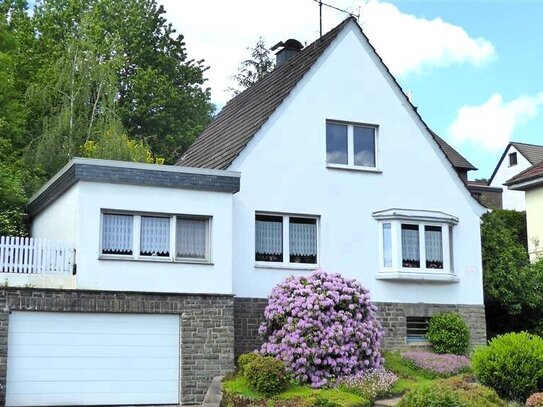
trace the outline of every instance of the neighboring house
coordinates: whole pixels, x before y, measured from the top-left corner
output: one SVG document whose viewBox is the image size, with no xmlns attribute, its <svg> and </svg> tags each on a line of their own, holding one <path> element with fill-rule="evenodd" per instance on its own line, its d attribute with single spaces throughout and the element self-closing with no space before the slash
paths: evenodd
<svg viewBox="0 0 543 407">
<path fill-rule="evenodd" d="M 255 349 L 260 343 L 257 331 L 271 287 L 290 275 L 306 275 L 319 268 L 357 279 L 369 289 L 385 331 L 385 348 L 403 347 L 422 338 L 428 318 L 440 311 L 457 311 L 465 317 L 471 329 L 472 344 L 482 344 L 486 341 L 479 224 L 485 209 L 468 190 L 465 176 L 471 165 L 427 127 L 366 38 L 356 21 L 350 17 L 314 43 L 286 55 L 279 51 L 278 60 L 283 62 L 264 78 L 228 103 L 175 167 L 75 158 L 33 197 L 28 207 L 32 220 L 32 237 L 46 239 L 0 241 L 0 265 L 5 279 L 0 298 L 0 362 L 0 394 L 9 405 L 96 404 L 154 404 L 200 403 L 212 377 L 232 369 L 235 354 Z"/>
<path fill-rule="evenodd" d="M 302 275 L 320 267 L 358 280 L 371 290 L 372 298 L 380 307 L 379 316 L 386 330 L 385 347 L 405 345 L 408 333 L 416 328 L 410 324 L 439 310 L 457 310 L 468 316 L 474 343 L 484 343 L 485 335 L 480 240 L 480 217 L 486 210 L 467 190 L 465 173 L 473 167 L 458 154 L 430 131 L 375 51 L 354 19 L 348 19 L 337 27 L 287 60 L 264 78 L 228 103 L 182 158 L 178 165 L 239 171 L 242 175 L 241 189 L 234 197 L 234 255 L 233 259 L 236 331 L 236 354 L 253 349 L 259 342 L 256 331 L 269 293 L 273 286 L 291 274 Z M 279 51 L 277 61 L 285 60 Z"/>
<path fill-rule="evenodd" d="M 489 208 L 494 209 L 503 209 L 503 204 L 502 200 L 503 196 L 503 188 L 492 187 L 488 185 L 487 181 L 468 181 L 468 188 L 472 193 L 481 203 Z"/>
<path fill-rule="evenodd" d="M 510 142 L 504 151 L 500 159 L 489 180 L 488 185 L 495 188 L 502 188 L 508 180 L 520 173 L 533 166 L 543 162 L 543 146 L 517 142 Z M 525 195 L 523 191 L 504 188 L 502 195 L 503 209 L 522 211 L 526 210 Z"/>
<path fill-rule="evenodd" d="M 532 261 L 539 259 L 543 254 L 543 162 L 527 169 L 513 177 L 505 183 L 511 191 L 520 192 L 525 194 L 528 247 L 529 254 Z"/>
</svg>

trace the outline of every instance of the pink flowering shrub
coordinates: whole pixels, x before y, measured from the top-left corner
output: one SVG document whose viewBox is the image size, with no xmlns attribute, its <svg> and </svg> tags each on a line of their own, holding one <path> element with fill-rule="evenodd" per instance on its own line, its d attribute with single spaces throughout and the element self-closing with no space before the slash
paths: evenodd
<svg viewBox="0 0 543 407">
<path fill-rule="evenodd" d="M 393 373 L 382 368 L 375 369 L 370 369 L 357 373 L 356 375 L 344 377 L 337 380 L 337 385 L 341 388 L 353 393 L 359 395 L 368 399 L 373 400 L 379 396 L 385 394 L 397 380 L 398 376 Z"/>
<path fill-rule="evenodd" d="M 527 400 L 526 403 L 526 407 L 543 407 L 543 393 L 540 392 L 532 394 Z"/>
<path fill-rule="evenodd" d="M 266 337 L 260 351 L 264 355 L 271 355 L 285 362 L 288 371 L 294 379 L 302 383 L 308 383 L 317 388 L 326 385 L 330 380 L 345 376 L 352 376 L 369 369 L 376 369 L 382 367 L 383 359 L 379 350 L 383 330 L 374 315 L 376 308 L 370 301 L 369 292 L 355 280 L 347 279 L 338 274 L 328 274 L 322 271 L 318 271 L 307 277 L 289 277 L 273 289 L 264 313 L 265 320 L 260 328 L 260 333 Z"/>
<path fill-rule="evenodd" d="M 455 375 L 470 369 L 471 365 L 469 358 L 464 356 L 449 354 L 436 354 L 429 352 L 406 352 L 401 354 L 402 357 L 422 369 L 441 376 L 448 376 Z"/>
</svg>

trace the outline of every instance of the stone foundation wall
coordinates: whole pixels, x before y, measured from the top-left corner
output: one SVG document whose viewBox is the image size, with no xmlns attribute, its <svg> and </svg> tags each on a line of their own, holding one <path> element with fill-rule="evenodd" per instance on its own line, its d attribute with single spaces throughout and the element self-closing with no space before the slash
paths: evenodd
<svg viewBox="0 0 543 407">
<path fill-rule="evenodd" d="M 470 328 L 471 338 L 471 347 L 486 344 L 486 323 L 484 305 L 455 305 L 412 303 L 376 303 L 378 310 L 377 316 L 385 331 L 384 341 L 382 345 L 384 349 L 400 349 L 406 347 L 407 328 L 406 317 L 430 317 L 438 313 L 450 311 L 457 312 L 462 315 Z M 234 298 L 235 341 L 234 349 L 236 359 L 240 354 L 250 352 L 259 348 L 262 342 L 258 334 L 258 328 L 263 319 L 264 309 L 267 303 L 267 299 L 245 298 Z"/>
<path fill-rule="evenodd" d="M 431 317 L 436 314 L 442 312 L 458 312 L 465 320 L 470 328 L 471 338 L 471 347 L 486 344 L 486 323 L 484 305 L 457 305 L 435 304 L 413 303 L 409 304 L 403 303 L 377 303 L 376 304 L 378 308 L 377 316 L 385 331 L 384 341 L 382 345 L 384 349 L 396 349 L 406 347 L 407 326 L 406 321 L 406 317 Z"/>
<path fill-rule="evenodd" d="M 258 328 L 263 320 L 264 310 L 267 304 L 267 299 L 251 298 L 236 298 L 234 300 L 234 323 L 235 331 L 234 352 L 236 360 L 240 354 L 251 352 L 260 348 L 262 342 L 258 333 Z"/>
<path fill-rule="evenodd" d="M 8 343 L 9 311 L 85 312 L 108 313 L 180 314 L 181 318 L 181 375 L 180 379 L 181 399 L 183 404 L 201 403 L 212 378 L 234 369 L 234 301 L 232 296 L 226 295 L 161 294 L 42 289 L 26 288 L 25 289 L 0 289 L 0 404 L 5 404 L 5 395 Z"/>
</svg>

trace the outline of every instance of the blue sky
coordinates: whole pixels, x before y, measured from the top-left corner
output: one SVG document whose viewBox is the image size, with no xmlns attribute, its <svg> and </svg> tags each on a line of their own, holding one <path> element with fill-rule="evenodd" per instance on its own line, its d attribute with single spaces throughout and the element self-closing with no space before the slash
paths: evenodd
<svg viewBox="0 0 543 407">
<path fill-rule="evenodd" d="M 338 7 L 354 11 L 361 10 L 360 22 L 366 34 L 405 90 L 413 92 L 415 105 L 428 125 L 453 145 L 480 170 L 470 174 L 472 178 L 489 177 L 509 139 L 543 145 L 543 82 L 540 78 L 543 70 L 543 1 L 491 1 L 323 0 Z M 167 11 L 168 18 L 185 37 L 190 58 L 204 58 L 211 68 L 206 72 L 214 103 L 221 107 L 231 96 L 226 90 L 232 83 L 231 76 L 235 74 L 240 61 L 248 56 L 246 47 L 254 44 L 259 36 L 263 36 L 268 46 L 291 37 L 309 43 L 318 37 L 318 5 L 312 0 L 231 0 L 227 2 L 215 0 L 161 0 Z M 324 8 L 323 19 L 325 32 L 345 18 L 345 14 Z"/>
</svg>

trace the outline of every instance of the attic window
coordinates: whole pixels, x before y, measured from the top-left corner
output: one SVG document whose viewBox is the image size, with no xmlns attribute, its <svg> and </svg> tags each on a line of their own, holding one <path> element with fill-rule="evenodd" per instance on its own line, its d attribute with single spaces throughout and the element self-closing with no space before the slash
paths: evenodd
<svg viewBox="0 0 543 407">
<path fill-rule="evenodd" d="M 327 166 L 333 168 L 366 169 L 375 171 L 377 164 L 377 127 L 370 125 L 327 121 L 326 126 L 326 158 Z"/>
<path fill-rule="evenodd" d="M 517 165 L 517 153 L 515 152 L 509 154 L 509 166 L 513 166 Z"/>
</svg>

